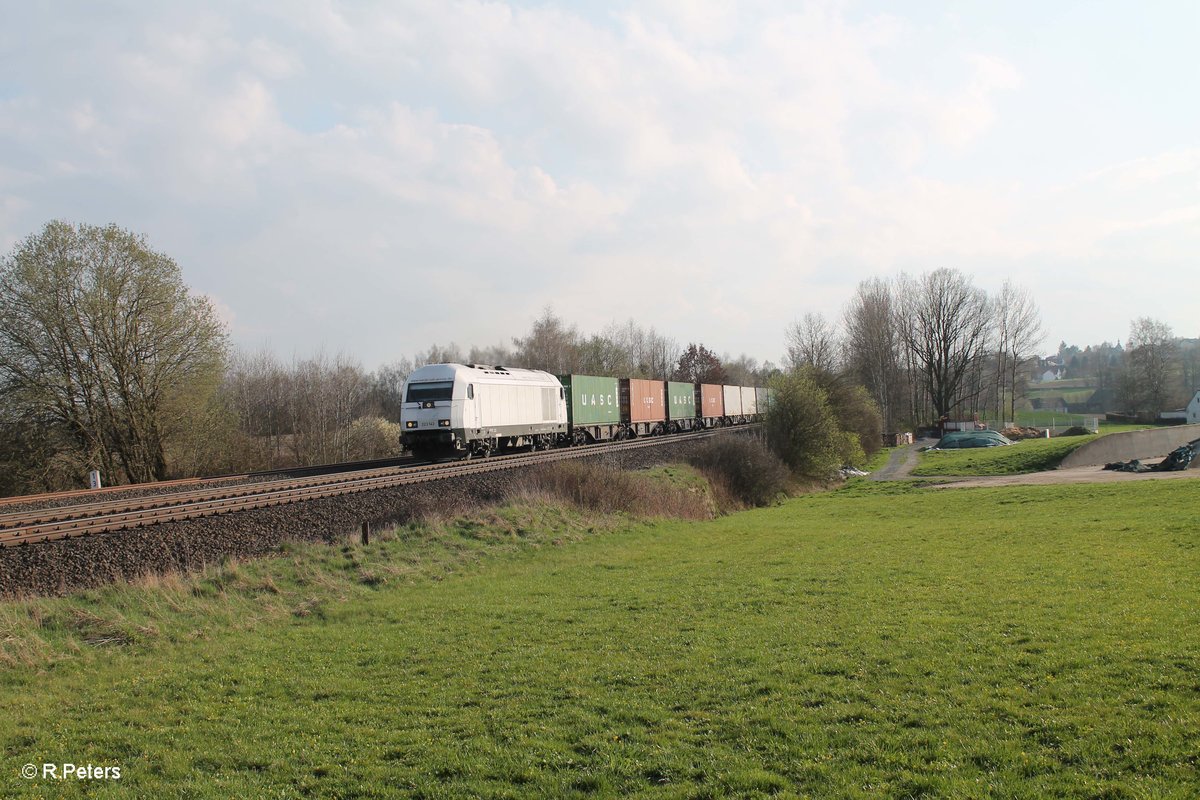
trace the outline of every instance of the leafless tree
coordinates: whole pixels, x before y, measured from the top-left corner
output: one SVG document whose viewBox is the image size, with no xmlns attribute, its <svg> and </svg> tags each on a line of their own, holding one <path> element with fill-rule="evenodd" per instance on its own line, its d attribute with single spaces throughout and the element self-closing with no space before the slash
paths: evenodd
<svg viewBox="0 0 1200 800">
<path fill-rule="evenodd" d="M 797 369 L 808 366 L 823 372 L 835 372 L 838 366 L 838 355 L 839 345 L 835 328 L 821 313 L 808 312 L 799 320 L 788 326 L 786 333 L 787 351 L 787 362 L 791 369 Z"/>
<path fill-rule="evenodd" d="M 1156 413 L 1166 409 L 1171 399 L 1177 394 L 1177 346 L 1171 327 L 1165 323 L 1148 317 L 1140 317 L 1132 323 L 1127 346 L 1126 362 L 1128 373 L 1126 388 L 1130 410 Z"/>
<path fill-rule="evenodd" d="M 467 356 L 467 363 L 493 366 L 500 365 L 508 365 L 514 362 L 513 350 L 501 344 L 487 347 L 471 346 Z"/>
<path fill-rule="evenodd" d="M 727 383 L 738 385 L 766 385 L 761 368 L 757 360 L 745 354 L 734 358 L 727 354 L 720 358 L 726 374 Z"/>
<path fill-rule="evenodd" d="M 901 363 L 902 345 L 893 288 L 883 279 L 869 279 L 859 284 L 843 315 L 846 340 L 845 348 L 847 367 L 854 379 L 865 387 L 879 408 L 886 431 L 895 431 L 899 427 L 904 399 Z"/>
<path fill-rule="evenodd" d="M 539 369 L 558 374 L 574 373 L 578 359 L 579 335 L 574 326 L 569 326 L 553 312 L 548 305 L 533 325 L 529 333 L 524 338 L 514 338 L 515 358 L 519 366 L 530 369 Z"/>
<path fill-rule="evenodd" d="M 467 360 L 463 355 L 461 350 L 456 343 L 451 343 L 444 346 L 434 344 L 427 351 L 417 354 L 414 358 L 414 367 L 430 364 L 451 363 L 462 363 Z"/>
<path fill-rule="evenodd" d="M 997 382 L 996 405 L 1003 412 L 1003 398 L 1007 395 L 1009 402 L 1007 411 L 1009 421 L 1015 421 L 1016 401 L 1021 390 L 1019 378 L 1023 367 L 1045 337 L 1039 310 L 1030 291 L 1026 288 L 1015 285 L 1011 280 L 1006 280 L 994 304 L 996 322 Z"/>
<path fill-rule="evenodd" d="M 963 405 L 975 403 L 979 384 L 974 377 L 988 348 L 991 326 L 989 302 L 985 292 L 973 286 L 963 273 L 950 269 L 939 269 L 916 277 L 902 276 L 899 282 L 900 314 L 902 340 L 920 376 L 920 381 L 937 417 L 947 416 Z"/>
</svg>

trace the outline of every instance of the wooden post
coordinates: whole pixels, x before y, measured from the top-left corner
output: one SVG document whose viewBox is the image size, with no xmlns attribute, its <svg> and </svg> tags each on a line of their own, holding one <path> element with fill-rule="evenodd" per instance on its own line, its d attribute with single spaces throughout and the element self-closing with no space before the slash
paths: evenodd
<svg viewBox="0 0 1200 800">
<path fill-rule="evenodd" d="M 361 525 L 361 545 L 367 545 L 370 543 L 370 522 L 364 521 Z"/>
</svg>

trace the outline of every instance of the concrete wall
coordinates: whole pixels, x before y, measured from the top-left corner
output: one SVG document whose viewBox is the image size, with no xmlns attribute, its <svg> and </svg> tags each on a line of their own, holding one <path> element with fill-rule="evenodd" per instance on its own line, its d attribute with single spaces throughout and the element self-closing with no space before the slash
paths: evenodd
<svg viewBox="0 0 1200 800">
<path fill-rule="evenodd" d="M 1153 459 L 1163 457 L 1180 446 L 1200 439 L 1200 424 L 1165 427 L 1107 435 L 1080 447 L 1067 456 L 1059 468 L 1101 465 L 1118 461 Z M 1200 458 L 1191 463 L 1192 468 L 1200 468 Z"/>
</svg>

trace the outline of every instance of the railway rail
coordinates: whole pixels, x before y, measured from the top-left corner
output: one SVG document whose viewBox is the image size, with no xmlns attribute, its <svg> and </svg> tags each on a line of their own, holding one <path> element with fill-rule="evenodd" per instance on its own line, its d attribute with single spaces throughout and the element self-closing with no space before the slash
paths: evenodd
<svg viewBox="0 0 1200 800">
<path fill-rule="evenodd" d="M 28 511 L 0 514 L 0 547 L 10 547 L 144 527 L 164 522 L 199 518 L 413 484 L 548 463 L 587 456 L 709 438 L 730 430 L 749 430 L 757 426 L 744 426 L 734 429 L 716 429 L 688 435 L 650 438 L 612 444 L 587 445 L 552 451 L 492 457 L 484 460 L 379 468 L 306 477 L 200 489 Z"/>
<path fill-rule="evenodd" d="M 48 501 L 61 501 L 85 497 L 89 498 L 149 490 L 159 492 L 168 488 L 223 483 L 242 483 L 277 476 L 295 478 L 347 472 L 413 463 L 417 460 L 410 456 L 364 461 L 346 462 L 318 465 L 280 468 L 246 473 L 185 478 L 154 482 L 106 486 L 94 489 L 81 489 L 4 497 L 0 498 L 0 507 L 19 505 Z"/>
</svg>

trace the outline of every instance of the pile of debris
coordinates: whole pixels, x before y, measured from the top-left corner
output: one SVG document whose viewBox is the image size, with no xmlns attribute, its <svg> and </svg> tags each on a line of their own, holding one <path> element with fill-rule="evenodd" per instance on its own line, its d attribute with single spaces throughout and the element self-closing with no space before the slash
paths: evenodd
<svg viewBox="0 0 1200 800">
<path fill-rule="evenodd" d="M 1151 466 L 1143 464 L 1137 459 L 1126 462 L 1112 462 L 1105 465 L 1104 470 L 1139 473 L 1144 472 L 1182 471 L 1188 469 L 1200 449 L 1200 439 L 1179 447 L 1166 456 L 1159 464 Z"/>
<path fill-rule="evenodd" d="M 1001 432 L 1004 437 L 1013 441 L 1026 439 L 1041 438 L 1045 438 L 1045 431 L 1039 428 L 1015 426 L 1005 427 Z"/>
</svg>

